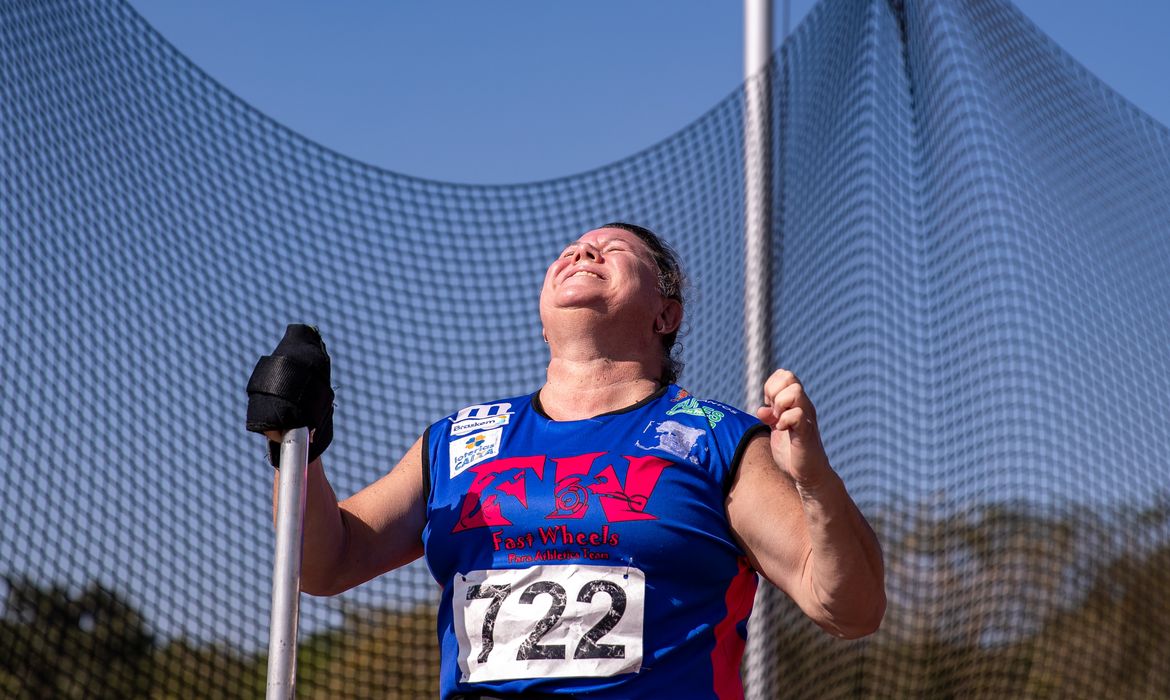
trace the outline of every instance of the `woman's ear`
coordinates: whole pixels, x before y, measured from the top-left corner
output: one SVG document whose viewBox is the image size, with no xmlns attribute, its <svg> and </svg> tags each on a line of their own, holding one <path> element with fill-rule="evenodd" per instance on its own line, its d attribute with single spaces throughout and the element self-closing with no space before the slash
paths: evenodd
<svg viewBox="0 0 1170 700">
<path fill-rule="evenodd" d="M 654 328 L 656 333 L 667 335 L 677 331 L 681 325 L 683 314 L 683 308 L 681 303 L 674 299 L 666 299 L 661 310 L 655 320 L 655 324 Z"/>
</svg>

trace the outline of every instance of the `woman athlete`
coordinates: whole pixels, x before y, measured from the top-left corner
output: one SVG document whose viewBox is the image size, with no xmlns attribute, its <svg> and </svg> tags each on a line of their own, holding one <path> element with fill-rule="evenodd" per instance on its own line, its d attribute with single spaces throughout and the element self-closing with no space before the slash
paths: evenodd
<svg viewBox="0 0 1170 700">
<path fill-rule="evenodd" d="M 551 357 L 545 384 L 535 393 L 468 406 L 430 425 L 391 472 L 339 504 L 319 458 L 332 436 L 328 354 L 314 328 L 292 325 L 272 356 L 262 358 L 249 384 L 248 427 L 278 441 L 280 431 L 305 425 L 313 428 L 305 514 L 302 590 L 313 595 L 335 595 L 423 556 L 442 590 L 438 619 L 441 698 L 742 698 L 739 669 L 758 572 L 786 593 L 818 626 L 843 639 L 876 631 L 885 611 L 884 574 L 879 543 L 826 458 L 813 405 L 793 373 L 779 369 L 761 386 L 762 405 L 753 416 L 718 402 L 702 400 L 675 384 L 679 363 L 670 355 L 683 317 L 682 275 L 675 255 L 652 231 L 617 222 L 588 232 L 567 246 L 546 271 L 539 311 Z"/>
</svg>

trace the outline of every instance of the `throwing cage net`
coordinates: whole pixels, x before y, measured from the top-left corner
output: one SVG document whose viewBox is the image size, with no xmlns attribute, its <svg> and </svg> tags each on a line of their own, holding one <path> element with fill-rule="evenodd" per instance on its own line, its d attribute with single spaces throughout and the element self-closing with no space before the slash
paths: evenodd
<svg viewBox="0 0 1170 700">
<path fill-rule="evenodd" d="M 180 55 L 122 2 L 9 1 L 0 4 L 0 329 L 0 443 L 0 697 L 259 697 L 263 692 L 272 553 L 271 474 L 260 439 L 243 431 L 244 385 L 257 356 L 270 350 L 288 321 L 318 323 L 333 355 L 337 434 L 326 464 L 339 495 L 350 494 L 387 471 L 431 420 L 468 404 L 539 388 L 547 359 L 536 311 L 542 271 L 564 243 L 603 221 L 626 219 L 657 230 L 679 250 L 697 289 L 689 308 L 682 383 L 696 393 L 743 405 L 743 91 L 736 92 L 672 138 L 609 166 L 558 180 L 508 186 L 468 186 L 416 179 L 346 159 L 283 128 L 230 94 Z M 863 641 L 841 642 L 824 635 L 789 604 L 769 608 L 767 653 L 754 659 L 758 697 L 1170 697 L 1170 593 L 1170 171 L 1170 132 L 1111 91 L 1002 0 L 824 0 L 778 51 L 773 65 L 774 360 L 800 374 L 817 403 L 829 455 L 884 544 L 890 606 L 881 631 Z M 302 698 L 434 697 L 438 665 L 434 626 L 435 583 L 418 563 L 333 599 L 303 599 L 298 686 Z"/>
</svg>

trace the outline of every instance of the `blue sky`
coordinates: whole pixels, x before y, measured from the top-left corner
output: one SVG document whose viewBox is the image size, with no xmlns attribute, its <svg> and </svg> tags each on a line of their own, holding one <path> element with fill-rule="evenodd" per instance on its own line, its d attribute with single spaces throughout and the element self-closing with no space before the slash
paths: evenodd
<svg viewBox="0 0 1170 700">
<path fill-rule="evenodd" d="M 201 1 L 129 0 L 138 11 L 193 62 L 241 98 L 294 131 L 347 156 L 397 172 L 444 181 L 486 183 L 526 182 L 568 175 L 605 164 L 649 146 L 685 126 L 734 90 L 742 80 L 742 3 L 738 0 L 469 0 L 323 3 L 304 0 Z M 1170 3 L 1165 0 L 1017 0 L 1021 10 L 1084 65 L 1163 124 L 1170 124 Z M 793 28 L 815 3 L 811 0 L 791 0 Z M 777 26 L 782 22 L 782 0 L 776 0 Z"/>
</svg>

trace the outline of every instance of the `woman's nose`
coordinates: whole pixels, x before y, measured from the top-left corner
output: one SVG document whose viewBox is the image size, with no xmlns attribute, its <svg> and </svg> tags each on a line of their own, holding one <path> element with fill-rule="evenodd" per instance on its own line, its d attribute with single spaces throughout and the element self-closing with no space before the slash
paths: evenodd
<svg viewBox="0 0 1170 700">
<path fill-rule="evenodd" d="M 578 261 L 583 258 L 588 260 L 595 261 L 600 260 L 600 251 L 588 243 L 581 243 L 576 248 L 574 257 L 574 261 Z"/>
</svg>

